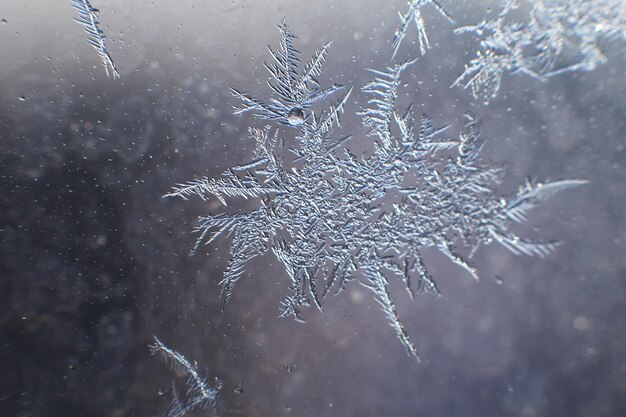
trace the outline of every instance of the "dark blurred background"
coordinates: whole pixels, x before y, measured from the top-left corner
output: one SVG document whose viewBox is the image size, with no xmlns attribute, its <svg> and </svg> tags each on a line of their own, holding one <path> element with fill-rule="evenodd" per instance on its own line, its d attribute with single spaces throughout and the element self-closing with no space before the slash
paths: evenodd
<svg viewBox="0 0 626 417">
<path fill-rule="evenodd" d="M 517 230 L 525 237 L 564 240 L 556 253 L 545 259 L 517 257 L 497 245 L 481 248 L 475 260 L 483 279 L 478 283 L 434 250 L 425 252 L 427 264 L 438 281 L 444 297 L 419 296 L 413 303 L 399 285 L 392 288 L 399 312 L 424 361 L 419 365 L 408 358 L 367 290 L 355 283 L 341 295 L 327 299 L 324 314 L 311 309 L 304 324 L 276 317 L 289 278 L 271 254 L 252 263 L 225 313 L 220 312 L 218 283 L 228 258 L 228 242 L 219 242 L 190 258 L 196 216 L 223 210 L 219 203 L 161 198 L 174 183 L 204 176 L 215 176 L 252 156 L 246 128 L 264 124 L 248 116 L 232 116 L 231 86 L 265 98 L 269 95 L 263 61 L 269 59 L 265 45 L 278 43 L 276 26 L 284 17 L 299 38 L 296 44 L 306 58 L 323 43 L 334 40 L 321 82 L 363 86 L 371 77 L 365 68 L 383 68 L 389 63 L 391 37 L 406 2 L 348 1 L 95 1 L 121 80 L 107 79 L 74 16 L 70 1 L 38 1 L 2 3 L 0 9 L 0 95 L 0 416 L 150 416 L 166 410 L 175 373 L 147 350 L 153 334 L 223 381 L 221 416 L 412 416 L 522 417 L 626 416 L 626 272 L 624 208 L 626 203 L 626 96 L 624 44 L 605 45 L 609 63 L 590 73 L 567 74 L 542 84 L 523 76 L 505 76 L 500 96 L 487 106 L 474 102 L 467 91 L 449 87 L 477 48 L 471 38 L 452 35 L 453 26 L 427 6 L 424 12 L 433 48 L 407 72 L 400 100 L 433 117 L 437 125 L 451 123 L 457 132 L 468 109 L 482 116 L 488 141 L 483 158 L 508 164 L 508 172 L 500 192 L 511 195 L 528 175 L 546 180 L 573 178 L 589 179 L 592 184 L 564 193 L 531 214 L 531 221 Z M 492 4 L 446 3 L 459 25 L 477 22 Z M 365 137 L 356 112 L 365 101 L 357 92 L 345 110 L 342 133 Z M 418 55 L 414 28 L 403 43 L 399 59 Z M 229 210 L 250 209 L 255 201 L 237 201 Z"/>
</svg>

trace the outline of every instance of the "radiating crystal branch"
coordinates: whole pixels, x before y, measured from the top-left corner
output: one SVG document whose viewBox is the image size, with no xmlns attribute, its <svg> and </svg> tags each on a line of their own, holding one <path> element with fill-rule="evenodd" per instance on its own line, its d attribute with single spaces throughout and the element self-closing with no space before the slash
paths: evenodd
<svg viewBox="0 0 626 417">
<path fill-rule="evenodd" d="M 405 14 L 399 13 L 400 20 L 400 24 L 396 30 L 392 43 L 393 52 L 392 56 L 392 60 L 398 52 L 400 45 L 405 37 L 411 22 L 414 22 L 417 29 L 419 46 L 421 54 L 424 55 L 430 47 L 430 45 L 425 26 L 425 23 L 420 9 L 429 3 L 443 16 L 453 23 L 454 21 L 451 16 L 441 4 L 436 0 L 408 0 L 408 10 Z"/>
<path fill-rule="evenodd" d="M 507 73 L 522 73 L 542 81 L 550 77 L 573 71 L 589 71 L 606 62 L 606 58 L 600 46 L 604 40 L 626 42 L 626 2 L 617 0 L 504 0 L 501 12 L 495 17 L 475 25 L 464 26 L 455 30 L 456 34 L 471 33 L 480 41 L 480 48 L 473 59 L 465 67 L 464 72 L 452 83 L 470 89 L 474 97 L 488 103 L 499 91 L 503 75 Z M 518 13 L 512 12 L 520 7 L 520 3 L 527 3 L 529 12 L 526 20 L 519 20 Z"/>
<path fill-rule="evenodd" d="M 332 42 L 327 43 L 315 52 L 311 59 L 306 62 L 302 71 L 300 67 L 299 52 L 295 49 L 293 42 L 296 37 L 292 33 L 284 21 L 278 28 L 281 36 L 279 49 L 275 51 L 267 46 L 274 62 L 270 64 L 264 63 L 270 74 L 268 84 L 274 95 L 267 104 L 250 95 L 231 88 L 232 95 L 241 100 L 242 104 L 234 107 L 235 114 L 252 111 L 257 118 L 274 121 L 289 126 L 301 127 L 309 122 L 309 116 L 308 111 L 315 103 L 323 100 L 342 89 L 342 85 L 335 84 L 322 90 L 316 78 L 320 75 L 330 46 Z"/>
<path fill-rule="evenodd" d="M 176 388 L 176 384 L 172 384 L 172 400 L 169 411 L 164 416 L 171 417 L 182 417 L 195 411 L 200 410 L 210 409 L 214 417 L 218 417 L 218 396 L 222 386 L 221 380 L 216 380 L 215 386 L 211 386 L 206 382 L 206 378 L 201 376 L 195 365 L 191 364 L 183 355 L 178 352 L 171 349 L 164 344 L 155 336 L 155 344 L 149 347 L 152 354 L 160 354 L 174 371 L 187 377 L 185 394 L 181 395 Z"/>
<path fill-rule="evenodd" d="M 399 85 L 402 72 L 411 65 L 417 61 L 412 59 L 401 64 L 395 64 L 393 68 L 387 68 L 387 72 L 374 70 L 369 70 L 375 75 L 375 79 L 364 86 L 362 91 L 369 94 L 368 103 L 368 107 L 357 114 L 363 118 L 364 125 L 369 128 L 369 135 L 376 136 L 380 139 L 384 147 L 390 147 L 393 135 L 391 129 L 395 114 L 395 104 L 397 97 L 397 89 Z"/>
<path fill-rule="evenodd" d="M 99 10 L 93 7 L 88 0 L 72 0 L 72 5 L 79 14 L 79 17 L 72 19 L 82 25 L 84 30 L 88 36 L 87 41 L 96 51 L 99 57 L 107 75 L 118 79 L 120 76 L 108 51 L 106 45 L 106 37 L 103 32 L 99 27 L 100 23 L 98 19 Z"/>
</svg>

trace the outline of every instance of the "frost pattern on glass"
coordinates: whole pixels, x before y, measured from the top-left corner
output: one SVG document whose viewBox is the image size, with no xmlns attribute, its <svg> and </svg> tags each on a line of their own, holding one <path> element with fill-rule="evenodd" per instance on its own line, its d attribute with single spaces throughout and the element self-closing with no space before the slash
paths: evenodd
<svg viewBox="0 0 626 417">
<path fill-rule="evenodd" d="M 408 9 L 405 14 L 399 13 L 400 20 L 400 24 L 396 29 L 392 44 L 393 50 L 392 60 L 396 54 L 402 42 L 406 35 L 412 21 L 414 22 L 418 33 L 418 39 L 420 51 L 423 56 L 430 47 L 430 45 L 425 26 L 425 23 L 420 9 L 429 3 L 443 16 L 451 22 L 455 22 L 438 0 L 408 0 Z"/>
<path fill-rule="evenodd" d="M 529 210 L 561 191 L 583 184 L 579 179 L 543 183 L 527 181 L 513 197 L 497 196 L 493 189 L 504 173 L 501 167 L 482 163 L 480 154 L 485 142 L 480 122 L 474 114 L 465 114 L 464 131 L 452 138 L 449 126 L 436 127 L 427 115 L 416 121 L 411 106 L 401 114 L 395 106 L 402 73 L 416 61 L 408 61 L 380 71 L 371 70 L 375 78 L 361 89 L 369 96 L 367 107 L 358 112 L 372 139 L 371 152 L 357 157 L 346 145 L 351 136 L 335 138 L 335 121 L 343 111 L 346 98 L 318 117 L 312 111 L 310 120 L 300 126 L 293 145 L 287 145 L 278 127 L 250 128 L 250 138 L 256 145 L 252 161 L 226 171 L 220 179 L 205 178 L 176 186 L 168 196 L 216 198 L 224 204 L 231 197 L 256 198 L 259 202 L 258 209 L 243 213 L 225 213 L 200 217 L 196 231 L 200 233 L 194 252 L 201 244 L 210 244 L 220 236 L 232 239 L 229 261 L 221 283 L 224 305 L 230 299 L 250 260 L 271 251 L 282 264 L 289 276 L 290 293 L 281 303 L 280 315 L 304 321 L 303 308 L 312 304 L 322 311 L 325 296 L 342 291 L 351 281 L 358 280 L 371 291 L 409 355 L 418 358 L 416 349 L 400 321 L 388 283 L 388 279 L 401 279 L 410 297 L 423 292 L 438 293 L 437 285 L 423 261 L 421 251 L 428 247 L 435 247 L 477 280 L 478 273 L 470 261 L 478 247 L 495 241 L 516 254 L 545 256 L 555 249 L 558 241 L 534 242 L 523 239 L 509 231 L 511 224 L 524 221 Z M 254 107 L 262 117 L 267 113 L 263 107 Z M 281 28 L 281 40 L 285 43 L 284 24 Z M 285 124 L 283 119 L 276 118 L 279 124 Z"/>
<path fill-rule="evenodd" d="M 626 41 L 626 2 L 619 0 L 506 0 L 501 11 L 495 18 L 473 25 L 461 27 L 455 30 L 456 34 L 471 33 L 480 40 L 480 49 L 453 84 L 470 89 L 474 97 L 488 102 L 499 91 L 503 73 L 522 73 L 542 81 L 550 77 L 572 71 L 591 71 L 608 60 L 602 51 L 603 41 Z M 520 15 L 527 17 L 520 20 Z"/>
<path fill-rule="evenodd" d="M 149 347 L 152 354 L 160 354 L 174 371 L 178 374 L 186 376 L 186 390 L 185 394 L 181 396 L 176 387 L 176 383 L 172 383 L 172 400 L 169 411 L 164 416 L 171 417 L 181 417 L 198 410 L 210 409 L 214 417 L 218 417 L 218 396 L 222 386 L 221 380 L 216 379 L 215 386 L 211 386 L 206 382 L 206 378 L 201 376 L 195 365 L 193 365 L 180 353 L 171 349 L 164 344 L 155 336 L 155 344 Z"/>
<path fill-rule="evenodd" d="M 99 27 L 100 22 L 98 18 L 99 10 L 93 7 L 88 0 L 72 0 L 72 5 L 79 14 L 79 17 L 73 19 L 81 25 L 88 36 L 87 43 L 95 49 L 99 57 L 107 75 L 118 79 L 120 76 L 108 51 L 106 45 L 106 37 L 103 32 Z"/>
</svg>

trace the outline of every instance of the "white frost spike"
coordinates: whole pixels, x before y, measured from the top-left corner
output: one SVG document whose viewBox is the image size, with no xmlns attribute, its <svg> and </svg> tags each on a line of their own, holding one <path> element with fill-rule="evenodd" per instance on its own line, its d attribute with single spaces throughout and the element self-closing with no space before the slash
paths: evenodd
<svg viewBox="0 0 626 417">
<path fill-rule="evenodd" d="M 222 387 L 222 381 L 217 379 L 214 387 L 208 385 L 204 377 L 202 377 L 196 367 L 189 362 L 183 355 L 176 351 L 171 349 L 164 344 L 154 335 L 155 344 L 149 347 L 152 354 L 161 354 L 173 370 L 187 376 L 185 396 L 181 396 L 173 383 L 172 394 L 173 397 L 171 406 L 166 417 L 182 417 L 197 410 L 211 408 L 214 417 L 218 417 L 218 395 Z"/>
<path fill-rule="evenodd" d="M 72 0 L 72 5 L 78 12 L 81 17 L 72 19 L 82 25 L 84 30 L 88 35 L 87 41 L 96 51 L 101 60 L 103 66 L 107 75 L 118 79 L 120 76 L 106 47 L 106 37 L 103 32 L 99 27 L 99 23 L 98 16 L 99 10 L 93 7 L 88 0 Z"/>
<path fill-rule="evenodd" d="M 369 94 L 368 103 L 368 108 L 356 113 L 363 118 L 363 122 L 366 127 L 370 128 L 369 135 L 378 136 L 384 147 L 390 147 L 392 139 L 391 123 L 395 116 L 395 102 L 397 98 L 397 89 L 400 84 L 400 77 L 403 71 L 417 61 L 413 59 L 400 64 L 395 64 L 393 68 L 387 68 L 387 71 L 369 70 L 375 75 L 375 79 L 364 86 L 361 91 Z"/>
<path fill-rule="evenodd" d="M 421 54 L 424 55 L 430 47 L 430 45 L 426 30 L 424 21 L 421 12 L 421 8 L 427 4 L 432 4 L 441 15 L 447 18 L 451 22 L 455 22 L 450 15 L 437 0 L 409 0 L 408 3 L 409 9 L 404 15 L 399 12 L 400 21 L 401 21 L 400 25 L 396 30 L 392 45 L 393 51 L 392 60 L 396 55 L 401 43 L 405 36 L 411 21 L 414 21 L 418 32 L 418 40 Z"/>
<path fill-rule="evenodd" d="M 522 186 L 514 199 L 507 204 L 506 209 L 506 213 L 508 217 L 517 222 L 522 222 L 526 220 L 526 215 L 528 211 L 560 192 L 589 183 L 585 180 L 565 180 L 546 183 L 540 183 L 534 184 L 528 179 L 526 185 Z"/>
<path fill-rule="evenodd" d="M 420 360 L 417 350 L 407 334 L 398 316 L 395 305 L 390 295 L 387 280 L 377 267 L 364 267 L 364 274 L 368 277 L 369 283 L 363 285 L 373 291 L 376 297 L 375 299 L 384 313 L 390 325 L 396 333 L 396 335 L 406 349 L 408 355 L 414 358 L 419 362 Z"/>
<path fill-rule="evenodd" d="M 547 242 L 534 242 L 525 240 L 513 234 L 506 234 L 500 233 L 494 230 L 490 230 L 491 234 L 497 242 L 501 244 L 513 253 L 517 255 L 538 256 L 542 258 L 553 252 L 561 243 L 557 241 Z"/>
</svg>

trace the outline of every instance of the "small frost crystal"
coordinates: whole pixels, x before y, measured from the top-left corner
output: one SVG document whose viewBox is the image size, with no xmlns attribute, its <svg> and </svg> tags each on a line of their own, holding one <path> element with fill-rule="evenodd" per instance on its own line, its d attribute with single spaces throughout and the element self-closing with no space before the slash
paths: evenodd
<svg viewBox="0 0 626 417">
<path fill-rule="evenodd" d="M 421 13 L 421 8 L 428 4 L 430 4 L 443 16 L 447 18 L 450 22 L 454 22 L 451 16 L 437 0 L 408 0 L 408 10 L 405 14 L 399 13 L 400 21 L 401 21 L 400 25 L 396 30 L 392 44 L 393 50 L 392 60 L 396 55 L 401 44 L 406 35 L 411 22 L 414 21 L 418 34 L 418 39 L 420 51 L 423 56 L 426 52 L 426 50 L 430 48 L 430 44 L 427 34 L 423 17 Z"/>
<path fill-rule="evenodd" d="M 195 365 L 193 365 L 180 353 L 171 349 L 164 344 L 155 336 L 155 344 L 149 347 L 152 354 L 161 354 L 173 370 L 187 377 L 185 394 L 181 396 L 177 389 L 175 383 L 172 384 L 172 402 L 170 408 L 165 416 L 170 417 L 182 417 L 197 410 L 211 409 L 213 417 L 218 417 L 218 396 L 222 386 L 222 382 L 217 379 L 214 387 L 208 385 L 205 378 L 201 376 Z"/>
<path fill-rule="evenodd" d="M 500 14 L 492 19 L 483 21 L 479 24 L 462 27 L 455 30 L 457 34 L 472 33 L 480 40 L 480 48 L 463 72 L 453 84 L 471 89 L 473 96 L 487 102 L 496 95 L 499 90 L 503 73 L 522 73 L 542 81 L 550 77 L 571 71 L 590 71 L 607 61 L 600 45 L 605 41 L 626 41 L 626 3 L 622 0 L 506 0 Z M 530 11 L 526 20 L 520 20 L 516 9 L 521 9 L 520 4 L 525 4 Z"/>
<path fill-rule="evenodd" d="M 485 143 L 479 119 L 466 113 L 463 132 L 453 137 L 448 126 L 436 127 L 427 115 L 417 121 L 410 106 L 404 113 L 397 110 L 396 103 L 402 73 L 415 62 L 408 61 L 380 71 L 372 71 L 375 78 L 362 89 L 368 96 L 367 107 L 358 113 L 372 138 L 370 151 L 360 156 L 354 155 L 346 145 L 351 136 L 337 137 L 335 130 L 347 96 L 318 117 L 313 112 L 297 133 L 288 128 L 283 133 L 279 126 L 286 123 L 288 106 L 302 106 L 311 95 L 307 90 L 276 90 L 284 102 L 296 91 L 303 93 L 278 111 L 278 100 L 273 100 L 274 111 L 258 103 L 250 106 L 260 117 L 278 122 L 278 126 L 250 129 L 250 138 L 256 144 L 252 162 L 228 170 L 218 179 L 203 179 L 177 185 L 168 196 L 216 198 L 225 204 L 232 197 L 255 198 L 259 206 L 250 212 L 217 214 L 200 217 L 197 229 L 200 235 L 196 245 L 209 244 L 220 236 L 232 239 L 228 264 L 221 283 L 224 304 L 232 297 L 234 286 L 243 277 L 249 260 L 270 252 L 281 262 L 289 277 L 289 292 L 282 302 L 280 314 L 304 321 L 303 308 L 312 304 L 321 310 L 326 297 L 341 291 L 353 281 L 358 281 L 372 292 L 397 336 L 410 355 L 417 358 L 417 352 L 400 321 L 389 286 L 389 279 L 401 279 L 410 297 L 423 292 L 438 293 L 436 282 L 421 259 L 423 248 L 434 247 L 478 280 L 478 273 L 470 261 L 478 247 L 495 241 L 514 253 L 544 257 L 556 248 L 557 242 L 534 242 L 522 239 L 508 229 L 512 224 L 524 221 L 529 211 L 557 193 L 584 183 L 578 179 L 543 183 L 528 181 L 513 197 L 497 196 L 493 190 L 503 176 L 503 168 L 481 162 L 480 153 Z M 300 78 L 287 78 L 281 67 L 271 74 L 283 84 Z M 284 24 L 279 27 L 283 45 L 289 45 L 286 28 Z M 255 103 L 244 96 L 244 103 Z"/>
<path fill-rule="evenodd" d="M 278 28 L 281 36 L 280 48 L 276 52 L 268 46 L 269 51 L 274 61 L 272 65 L 264 64 L 266 68 L 270 73 L 272 80 L 267 83 L 276 97 L 271 98 L 269 104 L 260 101 L 250 95 L 231 88 L 231 93 L 242 101 L 241 107 L 235 107 L 235 114 L 251 111 L 259 118 L 269 120 L 274 120 L 289 126 L 303 126 L 307 118 L 306 111 L 310 109 L 314 103 L 322 100 L 344 87 L 336 84 L 321 90 L 316 78 L 320 73 L 332 42 L 323 45 L 305 65 L 304 69 L 300 71 L 298 53 L 293 44 L 294 36 L 284 21 Z"/>
<path fill-rule="evenodd" d="M 88 0 L 72 0 L 72 5 L 79 14 L 79 18 L 74 18 L 75 21 L 82 25 L 84 30 L 88 34 L 87 42 L 95 49 L 108 76 L 112 75 L 113 78 L 119 78 L 120 76 L 106 47 L 106 37 L 103 32 L 99 27 L 100 23 L 98 19 L 99 10 L 93 7 Z"/>
</svg>

